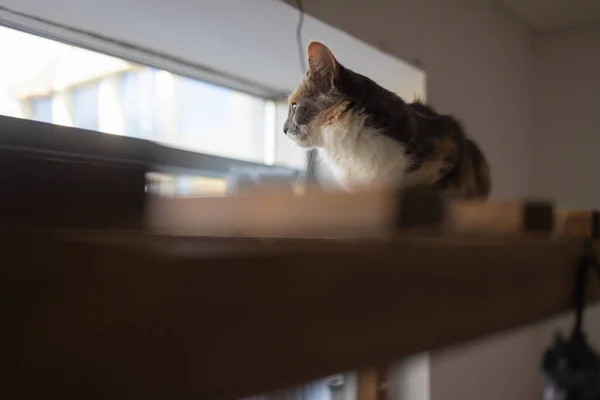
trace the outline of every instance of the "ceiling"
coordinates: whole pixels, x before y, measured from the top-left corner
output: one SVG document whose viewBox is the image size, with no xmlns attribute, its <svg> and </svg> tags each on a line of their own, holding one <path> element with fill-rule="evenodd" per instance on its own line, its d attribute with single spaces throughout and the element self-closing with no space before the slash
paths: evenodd
<svg viewBox="0 0 600 400">
<path fill-rule="evenodd" d="M 545 32 L 554 29 L 564 28 L 588 23 L 596 21 L 600 21 L 600 0 L 496 0 L 512 13 L 529 25 L 534 30 L 540 32 Z"/>
</svg>

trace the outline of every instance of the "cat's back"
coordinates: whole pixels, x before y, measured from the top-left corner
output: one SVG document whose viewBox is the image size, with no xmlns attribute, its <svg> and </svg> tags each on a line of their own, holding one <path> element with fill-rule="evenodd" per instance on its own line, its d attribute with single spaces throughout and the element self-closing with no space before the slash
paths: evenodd
<svg viewBox="0 0 600 400">
<path fill-rule="evenodd" d="M 447 165 L 442 167 L 439 178 L 435 183 L 434 187 L 453 197 L 468 198 L 487 198 L 491 191 L 491 183 L 490 168 L 485 155 L 477 143 L 468 137 L 462 124 L 453 116 L 439 114 L 434 108 L 419 101 L 407 104 L 413 112 L 415 117 L 421 121 L 423 126 L 430 127 L 421 133 L 423 137 L 416 139 L 425 142 L 430 141 L 437 144 L 429 147 L 434 149 L 431 153 L 429 161 L 426 156 L 424 165 L 433 158 L 446 161 Z"/>
<path fill-rule="evenodd" d="M 489 196 L 492 187 L 491 184 L 490 167 L 484 154 L 476 143 L 469 138 L 465 138 L 463 144 L 461 154 L 457 166 L 444 177 L 439 182 L 440 187 L 448 192 L 464 198 L 478 198 L 485 199 Z"/>
</svg>

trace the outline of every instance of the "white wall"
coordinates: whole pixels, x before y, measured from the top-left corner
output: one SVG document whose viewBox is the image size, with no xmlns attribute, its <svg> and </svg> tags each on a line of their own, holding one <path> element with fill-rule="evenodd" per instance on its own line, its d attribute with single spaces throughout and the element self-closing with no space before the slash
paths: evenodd
<svg viewBox="0 0 600 400">
<path fill-rule="evenodd" d="M 535 49 L 536 57 L 534 127 L 535 125 L 534 170 L 537 194 L 555 199 L 563 207 L 600 207 L 600 23 L 584 27 L 558 31 L 541 36 L 537 41 Z"/>
<path fill-rule="evenodd" d="M 600 208 L 600 23 L 580 27 L 561 30 L 539 36 L 535 42 L 535 86 L 533 171 L 536 193 L 542 196 L 554 199 L 559 206 L 578 208 Z M 545 347 L 551 342 L 554 332 L 559 329 L 567 333 L 572 323 L 572 315 L 567 315 L 550 321 L 540 329 L 540 346 Z M 600 351 L 600 305 L 587 310 L 586 325 L 590 341 L 594 347 Z"/>
</svg>

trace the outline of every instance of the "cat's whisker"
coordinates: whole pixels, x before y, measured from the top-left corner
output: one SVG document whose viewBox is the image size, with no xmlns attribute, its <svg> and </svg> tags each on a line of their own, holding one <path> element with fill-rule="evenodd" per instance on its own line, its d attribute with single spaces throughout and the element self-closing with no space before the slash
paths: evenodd
<svg viewBox="0 0 600 400">
<path fill-rule="evenodd" d="M 309 133 L 308 133 L 305 129 L 303 133 L 305 134 L 309 141 L 312 147 L 314 147 L 314 143 Z"/>
</svg>

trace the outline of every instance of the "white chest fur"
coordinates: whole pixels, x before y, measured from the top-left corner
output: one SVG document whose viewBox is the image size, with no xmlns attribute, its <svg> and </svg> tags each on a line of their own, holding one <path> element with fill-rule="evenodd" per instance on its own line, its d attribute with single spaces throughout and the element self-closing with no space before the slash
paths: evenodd
<svg viewBox="0 0 600 400">
<path fill-rule="evenodd" d="M 323 133 L 323 147 L 320 153 L 332 170 L 340 185 L 346 190 L 351 191 L 367 188 L 379 188 L 391 185 L 402 185 L 404 174 L 409 161 L 406 156 L 404 146 L 396 141 L 378 133 L 375 129 L 364 127 L 364 116 L 351 116 L 337 123 L 325 127 Z"/>
</svg>

